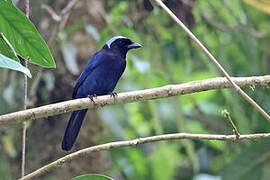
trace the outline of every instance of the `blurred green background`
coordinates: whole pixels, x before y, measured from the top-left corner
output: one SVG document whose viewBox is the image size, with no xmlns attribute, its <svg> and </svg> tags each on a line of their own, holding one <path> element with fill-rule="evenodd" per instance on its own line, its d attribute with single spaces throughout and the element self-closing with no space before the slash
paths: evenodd
<svg viewBox="0 0 270 180">
<path fill-rule="evenodd" d="M 129 53 L 127 59 L 127 68 L 115 91 L 120 92 L 151 88 L 173 84 L 222 76 L 208 58 L 170 18 L 164 11 L 148 0 L 135 0 L 131 1 L 117 0 L 80 0 L 70 13 L 65 24 L 54 21 L 45 9 L 49 5 L 58 15 L 67 4 L 66 0 L 31 0 L 31 19 L 50 47 L 57 65 L 57 69 L 43 69 L 34 65 L 29 65 L 33 78 L 29 80 L 29 108 L 71 99 L 73 88 L 80 73 L 90 57 L 103 46 L 107 40 L 116 35 L 122 35 L 142 44 L 143 48 Z M 246 140 L 239 142 L 229 142 L 198 140 L 178 140 L 145 144 L 133 147 L 93 153 L 87 157 L 78 159 L 40 178 L 46 180 L 66 179 L 87 173 L 98 173 L 105 174 L 119 180 L 221 180 L 267 180 L 270 176 L 270 140 Z M 229 111 L 241 134 L 269 132 L 270 123 L 253 107 L 231 88 L 223 90 L 209 91 L 165 99 L 110 106 L 97 110 L 90 110 L 79 135 L 73 151 L 95 145 L 113 141 L 126 140 L 160 134 L 182 132 L 216 134 L 233 134 L 232 129 L 221 113 L 225 109 Z M 246 76 L 265 75 L 270 73 L 270 2 L 261 0 L 223 0 L 217 1 L 195 0 L 165 0 L 166 4 L 194 33 L 209 49 L 231 76 Z M 61 140 L 70 114 L 65 114 L 28 123 L 26 157 L 26 174 L 65 155 L 60 146 Z M 20 176 L 21 143 L 21 125 L 0 127 L 0 180 L 13 180 Z M 0 69 L 0 114 L 21 110 L 23 106 L 23 74 L 5 69 Z M 270 114 L 270 89 L 255 89 L 251 87 L 244 90 Z M 24 11 L 24 1 L 13 0 L 17 7 Z"/>
</svg>

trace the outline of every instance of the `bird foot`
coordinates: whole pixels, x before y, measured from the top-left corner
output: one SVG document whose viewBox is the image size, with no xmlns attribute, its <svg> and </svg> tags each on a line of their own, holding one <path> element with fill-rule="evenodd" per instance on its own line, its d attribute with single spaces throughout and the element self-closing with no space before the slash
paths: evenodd
<svg viewBox="0 0 270 180">
<path fill-rule="evenodd" d="M 110 95 L 110 97 L 113 97 L 115 99 L 116 96 L 118 96 L 118 94 L 114 92 L 111 92 Z"/>
<path fill-rule="evenodd" d="M 86 96 L 94 103 L 94 98 L 96 98 L 98 96 L 95 94 L 91 95 Z"/>
</svg>

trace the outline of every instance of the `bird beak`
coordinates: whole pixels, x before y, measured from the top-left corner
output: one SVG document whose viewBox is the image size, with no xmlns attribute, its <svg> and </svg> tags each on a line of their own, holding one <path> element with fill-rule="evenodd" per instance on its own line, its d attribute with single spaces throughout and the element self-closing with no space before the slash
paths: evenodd
<svg viewBox="0 0 270 180">
<path fill-rule="evenodd" d="M 138 43 L 134 42 L 132 44 L 128 45 L 128 49 L 133 49 L 142 47 L 143 46 Z"/>
</svg>

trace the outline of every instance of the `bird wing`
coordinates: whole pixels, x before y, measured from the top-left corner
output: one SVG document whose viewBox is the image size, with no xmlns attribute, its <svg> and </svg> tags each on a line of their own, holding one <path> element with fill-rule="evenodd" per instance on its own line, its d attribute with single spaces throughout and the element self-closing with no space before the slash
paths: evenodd
<svg viewBox="0 0 270 180">
<path fill-rule="evenodd" d="M 89 61 L 88 63 L 80 75 L 74 88 L 73 95 L 72 93 L 72 97 L 74 100 L 77 94 L 77 92 L 79 88 L 83 83 L 85 80 L 94 69 L 98 66 L 100 61 L 98 59 L 100 58 L 101 54 L 102 53 L 97 52 Z"/>
</svg>

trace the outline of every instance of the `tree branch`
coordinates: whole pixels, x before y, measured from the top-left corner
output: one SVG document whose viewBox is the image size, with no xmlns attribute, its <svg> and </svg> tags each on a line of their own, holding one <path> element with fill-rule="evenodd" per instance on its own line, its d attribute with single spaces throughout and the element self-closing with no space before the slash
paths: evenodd
<svg viewBox="0 0 270 180">
<path fill-rule="evenodd" d="M 244 135 L 240 135 L 237 139 L 236 135 L 216 135 L 200 134 L 180 133 L 176 133 L 174 134 L 158 135 L 156 136 L 141 138 L 125 141 L 121 141 L 108 143 L 95 146 L 80 150 L 76 152 L 67 155 L 51 163 L 46 165 L 39 169 L 21 178 L 20 180 L 27 180 L 32 179 L 45 174 L 54 169 L 62 167 L 66 162 L 69 162 L 77 158 L 81 157 L 85 157 L 85 155 L 95 152 L 104 150 L 108 150 L 121 147 L 125 147 L 136 146 L 140 144 L 148 143 L 152 142 L 169 140 L 186 139 L 212 140 L 219 140 L 224 141 L 235 140 L 251 139 L 270 138 L 270 133 L 252 134 Z"/>
<path fill-rule="evenodd" d="M 76 5 L 79 0 L 70 0 L 67 5 L 61 12 L 61 14 L 62 16 L 66 14 Z"/>
<path fill-rule="evenodd" d="M 240 134 L 236 126 L 232 120 L 229 112 L 225 109 L 226 110 L 222 110 L 221 112 L 229 122 L 232 127 L 233 131 L 236 136 L 237 140 L 240 136 Z"/>
<path fill-rule="evenodd" d="M 190 82 L 181 84 L 171 85 L 167 85 L 162 87 L 129 92 L 119 93 L 115 99 L 110 97 L 109 95 L 101 96 L 94 99 L 95 103 L 94 103 L 88 98 L 84 98 L 57 103 L 34 108 L 7 114 L 0 116 L 0 126 L 5 125 L 19 123 L 29 120 L 33 120 L 61 114 L 71 112 L 71 111 L 89 108 L 96 108 L 114 104 L 128 103 L 146 100 L 164 98 L 174 96 L 189 94 L 191 93 L 224 88 L 231 88 L 232 84 L 225 78 L 215 78 L 211 79 Z M 270 75 L 265 76 L 232 78 L 235 83 L 242 87 L 261 87 L 270 88 Z"/>
</svg>

